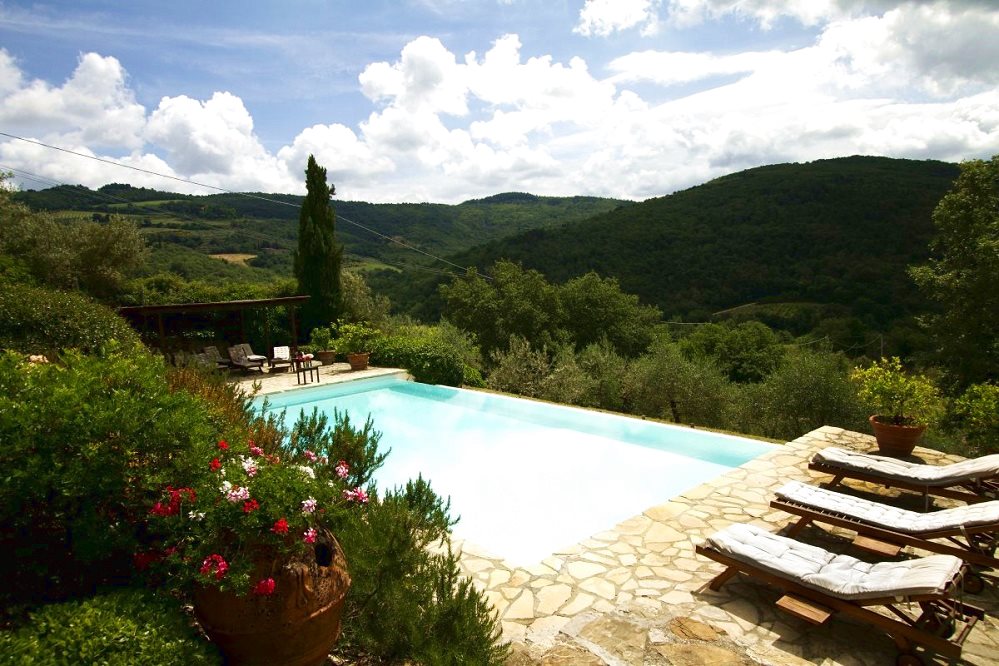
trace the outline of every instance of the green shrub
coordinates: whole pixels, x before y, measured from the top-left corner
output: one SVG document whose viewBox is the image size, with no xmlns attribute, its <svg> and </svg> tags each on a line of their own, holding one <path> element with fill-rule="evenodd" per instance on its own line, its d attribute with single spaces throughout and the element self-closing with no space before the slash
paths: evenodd
<svg viewBox="0 0 999 666">
<path fill-rule="evenodd" d="M 513 393 L 527 397 L 540 398 L 543 394 L 545 381 L 552 370 L 546 351 L 533 348 L 526 338 L 511 335 L 506 351 L 497 349 L 490 353 L 493 367 L 486 380 L 486 386 L 491 389 Z"/>
<path fill-rule="evenodd" d="M 30 614 L 30 622 L 16 630 L 0 632 L 0 663 L 22 666 L 74 666 L 78 664 L 98 664 L 129 666 L 136 664 L 154 664 L 158 666 L 180 666 L 222 663 L 217 649 L 195 631 L 176 600 L 141 589 L 121 589 L 82 600 L 47 605 Z"/>
<path fill-rule="evenodd" d="M 782 364 L 761 383 L 743 386 L 741 406 L 740 431 L 780 439 L 791 440 L 820 426 L 831 425 L 853 430 L 866 431 L 866 412 L 857 395 L 856 388 L 849 379 L 847 361 L 842 355 L 801 349 L 789 352 Z"/>
<path fill-rule="evenodd" d="M 50 353 L 55 350 L 75 348 L 95 353 L 112 340 L 118 341 L 123 350 L 138 349 L 141 345 L 138 336 L 128 323 L 108 308 L 83 295 L 0 281 L 0 349 L 11 349 L 26 353 Z"/>
<path fill-rule="evenodd" d="M 729 426 L 733 391 L 730 382 L 710 360 L 698 357 L 693 359 L 686 357 L 676 343 L 666 339 L 654 342 L 647 354 L 631 363 L 622 387 L 625 402 L 630 412 L 680 423 L 722 428 Z"/>
<path fill-rule="evenodd" d="M 930 379 L 922 375 L 914 375 L 906 373 L 898 357 L 890 357 L 877 361 L 867 368 L 857 368 L 851 374 L 851 379 L 859 385 L 859 397 L 875 412 L 881 422 L 899 425 L 918 423 L 931 425 L 939 418 L 941 402 L 939 391 Z"/>
<path fill-rule="evenodd" d="M 141 537 L 139 526 L 148 507 L 147 501 L 189 466 L 200 464 L 209 447 L 224 433 L 225 419 L 207 409 L 203 400 L 183 390 L 173 391 L 164 377 L 163 361 L 146 353 L 124 354 L 110 350 L 104 357 L 86 356 L 72 350 L 63 355 L 61 364 L 30 364 L 14 353 L 0 354 L 0 469 L 0 553 L 0 575 L 5 582 L 4 593 L 55 596 L 78 593 L 103 580 L 131 574 L 131 560 Z"/>
<path fill-rule="evenodd" d="M 395 335 L 376 338 L 371 342 L 371 362 L 376 365 L 394 367 L 401 367 L 407 369 L 417 382 L 455 386 L 463 385 L 466 376 L 466 367 L 457 351 L 440 340 L 428 337 L 417 337 L 402 335 Z M 471 375 L 473 382 L 475 377 Z"/>
<path fill-rule="evenodd" d="M 360 648 L 369 654 L 393 663 L 405 661 L 431 665 L 502 664 L 506 657 L 506 647 L 499 644 L 499 630 L 488 606 L 469 580 L 459 576 L 456 556 L 451 553 L 447 535 L 454 522 L 449 516 L 449 503 L 440 499 L 421 477 L 389 492 L 379 501 L 372 501 L 364 518 L 356 517 L 338 535 L 349 563 L 353 583 L 347 599 L 344 622 L 343 649 Z M 431 553 L 432 547 L 444 552 Z"/>
<path fill-rule="evenodd" d="M 953 414 L 963 431 L 969 448 L 965 455 L 983 455 L 989 453 L 999 452 L 999 385 L 991 384 L 974 384 L 954 401 Z"/>
</svg>

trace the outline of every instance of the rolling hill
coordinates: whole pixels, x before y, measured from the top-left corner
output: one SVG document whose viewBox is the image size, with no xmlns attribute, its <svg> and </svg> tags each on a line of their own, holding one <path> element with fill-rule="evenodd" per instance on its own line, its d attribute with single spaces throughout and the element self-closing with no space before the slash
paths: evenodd
<svg viewBox="0 0 999 666">
<path fill-rule="evenodd" d="M 837 313 L 860 319 L 866 327 L 884 330 L 894 321 L 920 309 L 922 303 L 906 273 L 906 266 L 926 259 L 933 228 L 930 214 L 959 173 L 957 164 L 872 157 L 853 157 L 760 167 L 728 175 L 693 188 L 618 209 L 556 228 L 536 229 L 475 247 L 449 257 L 454 263 L 485 270 L 502 257 L 542 272 L 551 282 L 561 282 L 590 271 L 617 278 L 623 290 L 661 308 L 666 316 L 704 320 L 715 312 L 751 303 L 796 302 L 834 306 Z M 372 282 L 403 309 L 431 319 L 440 305 L 433 292 L 441 278 L 408 276 L 405 282 L 384 272 L 372 276 Z"/>
</svg>

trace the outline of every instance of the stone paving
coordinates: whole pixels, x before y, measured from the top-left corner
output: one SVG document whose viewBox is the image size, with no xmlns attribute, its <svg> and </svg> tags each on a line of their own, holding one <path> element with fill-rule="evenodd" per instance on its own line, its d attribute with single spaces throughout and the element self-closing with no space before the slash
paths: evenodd
<svg viewBox="0 0 999 666">
<path fill-rule="evenodd" d="M 897 650 L 884 633 L 837 618 L 818 628 L 780 612 L 773 605 L 780 593 L 757 582 L 737 576 L 716 592 L 706 586 L 724 567 L 695 554 L 694 548 L 710 534 L 734 522 L 751 522 L 776 532 L 788 525 L 793 517 L 768 507 L 775 489 L 790 479 L 818 483 L 830 478 L 807 470 L 807 462 L 817 450 L 831 445 L 873 452 L 874 437 L 827 426 L 813 431 L 762 456 L 530 566 L 513 566 L 457 539 L 454 546 L 462 550 L 461 565 L 494 608 L 512 652 L 507 666 L 642 665 L 750 664 L 848 666 L 893 664 Z M 999 664 L 999 587 L 989 579 L 984 593 L 967 599 L 988 612 L 966 641 L 960 664 Z M 844 532 L 823 526 L 806 528 L 797 538 L 840 552 L 850 549 Z M 380 369 L 351 373 L 345 363 L 321 370 L 321 383 L 404 372 Z M 849 481 L 857 492 L 870 492 L 877 500 L 911 504 L 915 496 Z M 258 377 L 264 393 L 296 388 L 294 373 L 287 377 Z M 929 463 L 940 464 L 961 459 L 918 447 L 914 455 Z M 919 650 L 927 664 L 946 662 Z"/>
<path fill-rule="evenodd" d="M 492 603 L 502 624 L 503 636 L 513 647 L 509 666 L 591 664 L 629 665 L 656 664 L 820 664 L 827 665 L 894 664 L 896 649 L 886 634 L 836 618 L 820 628 L 783 614 L 773 606 L 780 593 L 752 580 L 735 578 L 715 593 L 706 584 L 724 568 L 695 554 L 694 549 L 705 537 L 733 522 L 750 522 L 778 532 L 792 517 L 768 507 L 775 488 L 792 479 L 815 483 L 830 478 L 807 471 L 807 462 L 816 450 L 831 445 L 874 451 L 873 437 L 825 426 L 710 481 L 530 567 L 512 568 L 465 545 L 462 566 Z M 999 594 L 991 582 L 985 592 L 968 600 L 990 612 L 966 640 L 962 664 L 999 664 Z M 810 526 L 798 538 L 839 551 L 847 550 L 849 542 L 821 529 Z M 916 456 L 936 464 L 960 459 L 926 449 L 916 449 Z M 898 493 L 879 490 L 882 501 Z M 922 654 L 927 663 L 935 663 L 932 655 Z"/>
</svg>

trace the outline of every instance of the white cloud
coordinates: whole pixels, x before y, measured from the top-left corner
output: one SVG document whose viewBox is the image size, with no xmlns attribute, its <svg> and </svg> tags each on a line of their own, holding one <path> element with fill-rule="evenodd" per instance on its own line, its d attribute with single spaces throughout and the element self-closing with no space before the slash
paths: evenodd
<svg viewBox="0 0 999 666">
<path fill-rule="evenodd" d="M 646 31 L 654 30 L 655 12 L 653 0 L 587 0 L 580 11 L 579 21 L 573 31 L 585 36 L 607 36 L 615 32 L 629 29 L 641 25 L 645 26 Z"/>
<path fill-rule="evenodd" d="M 0 87 L 0 124 L 14 133 L 27 133 L 46 138 L 112 148 L 134 149 L 141 146 L 141 132 L 144 122 L 144 108 L 135 101 L 133 93 L 126 85 L 126 73 L 117 59 L 90 53 L 81 56 L 74 72 L 62 86 L 57 87 L 40 80 L 26 82 L 10 56 L 4 52 L 0 62 L 3 83 Z"/>
<path fill-rule="evenodd" d="M 779 3 L 760 0 L 652 0 L 632 5 L 588 2 L 588 29 L 594 35 L 647 27 L 657 14 L 703 20 L 734 14 L 763 25 L 783 15 L 815 22 L 814 39 L 791 50 L 695 51 L 641 49 L 604 60 L 525 53 L 518 34 L 502 34 L 483 52 L 455 53 L 436 37 L 411 38 L 393 58 L 368 64 L 358 77 L 358 87 L 370 103 L 365 120 L 352 124 L 331 118 L 303 129 L 283 147 L 269 150 L 256 135 L 253 115 L 236 93 L 218 92 L 203 100 L 185 96 L 165 96 L 151 112 L 135 102 L 124 68 L 115 59 L 86 53 L 63 86 L 28 79 L 8 54 L 0 49 L 0 126 L 44 140 L 172 175 L 237 190 L 302 192 L 306 158 L 314 153 L 342 199 L 377 201 L 457 201 L 512 190 L 564 195 L 589 194 L 631 198 L 656 196 L 737 170 L 762 164 L 858 154 L 956 160 L 999 154 L 999 13 L 978 2 L 857 2 Z M 97 186 L 114 180 L 187 191 L 205 191 L 9 141 L 0 144 L 0 163 L 70 182 Z M 860 11 L 876 4 L 877 13 Z"/>
</svg>

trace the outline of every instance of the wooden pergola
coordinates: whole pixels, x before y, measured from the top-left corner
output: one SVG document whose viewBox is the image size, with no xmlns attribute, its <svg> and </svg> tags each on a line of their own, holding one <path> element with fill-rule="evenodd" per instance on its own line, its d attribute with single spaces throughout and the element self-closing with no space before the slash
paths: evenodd
<svg viewBox="0 0 999 666">
<path fill-rule="evenodd" d="M 291 346 L 297 350 L 298 333 L 296 319 L 296 308 L 304 304 L 310 297 L 306 295 L 279 298 L 159 305 L 127 306 L 118 308 L 118 313 L 124 317 L 139 331 L 148 330 L 151 322 L 155 322 L 160 349 L 166 352 L 167 340 L 165 318 L 172 315 L 205 314 L 238 311 L 241 337 L 241 341 L 247 341 L 245 311 L 255 309 L 284 307 L 288 309 L 290 324 Z M 270 348 L 270 328 L 268 320 L 264 318 L 264 333 L 267 347 Z"/>
</svg>

